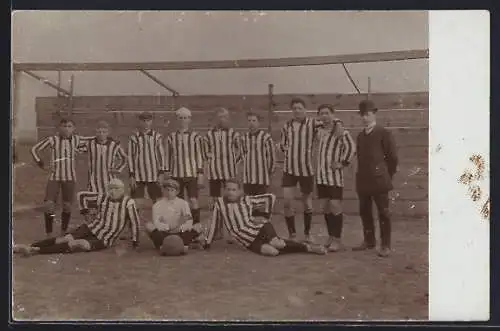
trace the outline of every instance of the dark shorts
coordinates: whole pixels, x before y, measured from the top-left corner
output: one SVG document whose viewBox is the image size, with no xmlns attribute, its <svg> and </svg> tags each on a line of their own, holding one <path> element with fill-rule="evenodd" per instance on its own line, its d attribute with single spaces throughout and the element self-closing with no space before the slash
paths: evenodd
<svg viewBox="0 0 500 331">
<path fill-rule="evenodd" d="M 304 194 L 309 194 L 313 192 L 314 184 L 314 176 L 297 176 L 285 173 L 284 172 L 282 179 L 282 186 L 283 188 L 290 187 L 296 187 L 298 183 L 299 184 L 301 193 Z"/>
<path fill-rule="evenodd" d="M 45 201 L 49 201 L 56 202 L 58 198 L 60 190 L 62 194 L 62 201 L 68 203 L 72 203 L 74 198 L 75 190 L 75 181 L 59 181 L 49 180 L 46 187 Z"/>
<path fill-rule="evenodd" d="M 318 184 L 317 187 L 317 195 L 318 199 L 340 200 L 344 199 L 343 198 L 343 187 L 326 185 Z"/>
<path fill-rule="evenodd" d="M 261 248 L 264 244 L 268 244 L 273 238 L 278 237 L 278 236 L 273 225 L 269 222 L 266 222 L 262 227 L 259 232 L 257 236 L 252 243 L 248 248 L 251 251 L 258 254 L 261 254 Z"/>
<path fill-rule="evenodd" d="M 264 194 L 268 193 L 268 185 L 258 184 L 243 184 L 243 186 L 244 194 L 247 195 L 251 196 Z"/>
<path fill-rule="evenodd" d="M 154 202 L 160 198 L 162 197 L 162 190 L 158 182 L 136 182 L 136 187 L 131 193 L 131 197 L 134 199 L 141 199 L 145 197 L 145 193 L 146 187 L 149 196 L 152 201 Z"/>
<path fill-rule="evenodd" d="M 155 230 L 148 234 L 153 243 L 153 244 L 156 249 L 160 249 L 162 245 L 165 238 L 172 235 L 176 235 L 180 236 L 183 241 L 184 245 L 186 246 L 192 243 L 200 234 L 200 233 L 194 230 L 187 231 L 179 233 L 172 233 L 155 229 Z"/>
<path fill-rule="evenodd" d="M 198 184 L 198 179 L 195 177 L 192 177 L 188 178 L 171 178 L 175 180 L 179 183 L 179 192 L 178 196 L 184 199 L 184 194 L 186 190 L 188 198 L 197 198 L 199 193 Z"/>
<path fill-rule="evenodd" d="M 74 239 L 80 239 L 85 240 L 90 243 L 91 249 L 92 251 L 101 250 L 106 248 L 105 244 L 94 235 L 90 230 L 86 224 L 82 224 L 77 228 L 69 233 L 70 234 L 72 235 Z"/>
<path fill-rule="evenodd" d="M 217 179 L 212 179 L 210 180 L 209 181 L 209 193 L 210 197 L 221 197 L 223 188 L 224 188 L 225 180 Z"/>
</svg>

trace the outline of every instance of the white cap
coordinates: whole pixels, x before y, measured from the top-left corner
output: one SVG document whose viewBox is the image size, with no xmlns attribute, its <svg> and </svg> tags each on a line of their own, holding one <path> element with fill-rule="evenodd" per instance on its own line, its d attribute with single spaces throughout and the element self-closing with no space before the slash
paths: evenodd
<svg viewBox="0 0 500 331">
<path fill-rule="evenodd" d="M 179 108 L 176 112 L 176 116 L 186 116 L 191 117 L 191 112 L 188 108 L 184 107 Z"/>
</svg>

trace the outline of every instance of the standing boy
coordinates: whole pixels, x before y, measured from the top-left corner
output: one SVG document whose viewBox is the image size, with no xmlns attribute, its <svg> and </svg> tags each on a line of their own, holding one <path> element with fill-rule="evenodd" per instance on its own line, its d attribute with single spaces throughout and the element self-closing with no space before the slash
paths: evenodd
<svg viewBox="0 0 500 331">
<path fill-rule="evenodd" d="M 25 255 L 42 254 L 61 254 L 79 252 L 85 252 L 101 250 L 111 247 L 117 239 L 120 234 L 128 225 L 132 233 L 132 247 L 137 249 L 138 241 L 139 217 L 133 200 L 125 195 L 125 190 L 123 182 L 121 180 L 114 178 L 107 185 L 106 194 L 94 192 L 79 192 L 78 197 L 79 207 L 82 214 L 87 215 L 90 208 L 97 208 L 97 212 L 96 216 L 69 233 L 56 238 L 50 238 L 36 242 L 30 245 L 14 245 L 14 253 L 21 253 Z"/>
<path fill-rule="evenodd" d="M 304 233 L 306 242 L 311 241 L 310 234 L 312 218 L 312 195 L 314 184 L 314 173 L 312 161 L 312 154 L 313 146 L 318 130 L 321 125 L 320 122 L 306 116 L 307 111 L 305 101 L 299 98 L 292 98 L 290 105 L 293 114 L 293 118 L 286 122 L 281 132 L 280 148 L 285 154 L 282 183 L 284 198 L 284 214 L 289 234 L 290 239 L 296 239 L 295 219 L 293 207 L 293 203 L 295 196 L 295 189 L 298 183 L 302 194 L 303 211 L 304 215 Z"/>
<path fill-rule="evenodd" d="M 355 144 L 349 132 L 342 128 L 342 124 L 334 115 L 335 110 L 333 106 L 328 104 L 318 106 L 318 113 L 323 123 L 323 127 L 319 133 L 319 143 L 317 159 L 317 167 L 316 180 L 318 197 L 321 201 L 329 238 L 325 246 L 331 251 L 335 252 L 342 249 L 341 238 L 343 223 L 342 205 L 344 181 L 343 169 L 349 166 L 355 153 Z"/>
<path fill-rule="evenodd" d="M 45 230 L 47 237 L 52 237 L 55 208 L 60 190 L 62 194 L 61 234 L 65 234 L 68 228 L 71 217 L 71 212 L 74 195 L 76 176 L 75 166 L 77 153 L 83 152 L 85 138 L 74 134 L 75 126 L 73 120 L 64 118 L 59 121 L 59 133 L 55 135 L 44 138 L 32 147 L 31 152 L 33 158 L 40 168 L 44 169 L 45 165 L 41 159 L 39 153 L 47 148 L 51 148 L 51 159 L 49 169 L 50 174 L 46 188 L 44 203 L 44 214 Z"/>
<path fill-rule="evenodd" d="M 260 120 L 259 115 L 250 111 L 247 115 L 249 131 L 242 136 L 241 147 L 242 151 L 243 169 L 243 190 L 246 195 L 258 195 L 267 193 L 275 166 L 275 154 L 273 141 L 271 135 L 259 128 Z"/>
<path fill-rule="evenodd" d="M 137 199 L 144 199 L 146 188 L 150 198 L 154 202 L 161 197 L 162 193 L 161 188 L 158 182 L 162 180 L 166 165 L 165 158 L 165 154 L 162 135 L 158 132 L 152 129 L 152 114 L 148 112 L 143 112 L 138 116 L 139 123 L 139 127 L 137 132 L 130 136 L 128 144 L 128 163 L 130 180 L 130 184 L 132 191 L 132 198 Z"/>
<path fill-rule="evenodd" d="M 229 111 L 223 107 L 216 110 L 216 125 L 208 131 L 205 140 L 205 151 L 208 164 L 209 194 L 211 198 L 211 202 L 212 208 L 216 199 L 221 196 L 225 181 L 236 177 L 236 165 L 237 161 L 240 157 L 240 135 L 234 129 L 229 127 Z M 217 225 L 217 238 L 221 238 L 223 234 L 222 222 Z"/>
<path fill-rule="evenodd" d="M 287 253 L 303 253 L 326 254 L 326 250 L 323 246 L 297 242 L 280 238 L 277 234 L 273 226 L 270 222 L 273 207 L 276 199 L 273 194 L 267 194 L 252 196 L 244 196 L 238 181 L 234 180 L 227 180 L 225 184 L 224 196 L 217 198 L 214 206 L 213 215 L 208 227 L 208 232 L 206 242 L 206 248 L 210 247 L 214 235 L 216 223 L 222 222 L 235 240 L 244 247 L 255 253 L 268 256 L 275 256 Z M 264 211 L 262 215 L 258 217 L 253 214 L 256 209 Z"/>
<path fill-rule="evenodd" d="M 372 101 L 364 100 L 359 105 L 359 110 L 365 127 L 359 134 L 357 138 L 357 159 L 358 163 L 356 177 L 356 187 L 359 199 L 360 216 L 362 220 L 364 239 L 363 243 L 352 250 L 358 250 L 374 249 L 376 245 L 374 223 L 372 211 L 372 202 L 374 201 L 378 211 L 380 227 L 381 245 L 378 255 L 384 257 L 390 255 L 391 243 L 391 228 L 388 193 L 393 189 L 392 179 L 397 170 L 398 160 L 396 146 L 391 133 L 383 127 L 376 124 L 376 115 L 377 109 Z"/>
<path fill-rule="evenodd" d="M 191 111 L 183 107 L 176 111 L 176 115 L 180 129 L 168 135 L 166 146 L 166 170 L 172 178 L 179 183 L 179 197 L 184 199 L 184 193 L 186 190 L 189 201 L 194 224 L 200 223 L 200 211 L 198 202 L 199 186 L 203 185 L 204 178 L 203 173 L 203 147 L 202 136 L 196 132 L 190 129 L 191 117 Z"/>
<path fill-rule="evenodd" d="M 89 180 L 88 187 L 89 191 L 101 193 L 105 193 L 105 189 L 110 180 L 123 171 L 126 165 L 127 157 L 121 146 L 119 141 L 112 139 L 109 135 L 110 131 L 108 122 L 100 121 L 97 126 L 96 134 L 95 138 L 86 141 L 85 150 L 88 154 L 89 174 Z"/>
</svg>

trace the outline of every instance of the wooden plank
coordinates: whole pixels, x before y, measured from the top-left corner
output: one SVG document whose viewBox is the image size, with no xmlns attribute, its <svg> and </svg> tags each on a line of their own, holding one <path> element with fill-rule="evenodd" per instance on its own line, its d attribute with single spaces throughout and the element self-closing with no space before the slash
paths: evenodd
<svg viewBox="0 0 500 331">
<path fill-rule="evenodd" d="M 109 109 L 122 110 L 142 110 L 157 111 L 174 110 L 173 96 L 159 96 L 143 95 L 141 96 L 86 96 L 74 97 L 74 110 L 86 109 L 90 111 L 100 111 Z M 268 95 L 198 95 L 194 96 L 176 96 L 177 105 L 186 107 L 194 111 L 209 111 L 219 107 L 225 107 L 232 111 L 260 110 L 264 111 L 268 109 Z M 356 109 L 360 101 L 364 99 L 364 95 L 344 94 L 281 94 L 272 96 L 276 111 L 289 110 L 289 101 L 296 96 L 305 100 L 311 110 L 315 110 L 322 103 L 336 104 L 338 109 Z M 412 93 L 376 93 L 371 96 L 379 109 L 422 108 L 428 108 L 428 92 L 414 92 Z M 35 102 L 51 99 L 54 97 L 37 97 Z M 244 105 L 250 109 L 243 109 L 241 105 Z"/>
<path fill-rule="evenodd" d="M 14 70 L 49 71 L 119 71 L 144 70 L 184 70 L 207 69 L 233 69 L 254 68 L 277 67 L 302 66 L 342 64 L 349 63 L 360 63 L 394 61 L 400 61 L 412 59 L 425 59 L 429 57 L 429 53 L 428 49 L 420 49 L 418 50 L 410 50 L 356 54 L 286 58 L 248 59 L 213 61 L 194 61 L 172 62 L 143 62 L 109 63 L 104 62 L 98 63 L 14 63 Z"/>
</svg>

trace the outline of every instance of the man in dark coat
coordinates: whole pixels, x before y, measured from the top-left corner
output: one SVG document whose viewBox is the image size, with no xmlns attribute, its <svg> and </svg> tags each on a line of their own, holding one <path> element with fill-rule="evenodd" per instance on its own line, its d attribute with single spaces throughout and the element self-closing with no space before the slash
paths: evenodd
<svg viewBox="0 0 500 331">
<path fill-rule="evenodd" d="M 364 239 L 363 243 L 352 249 L 356 251 L 374 249 L 376 244 L 372 202 L 375 202 L 378 211 L 380 228 L 381 246 L 378 252 L 379 256 L 385 257 L 389 256 L 391 249 L 391 227 L 389 205 L 389 193 L 393 188 L 392 179 L 397 170 L 398 160 L 396 146 L 391 133 L 384 127 L 376 124 L 376 115 L 377 109 L 372 101 L 364 100 L 359 105 L 359 111 L 365 127 L 357 136 L 357 156 L 358 164 L 356 176 L 356 189 L 358 194 L 360 214 L 362 220 Z"/>
</svg>

